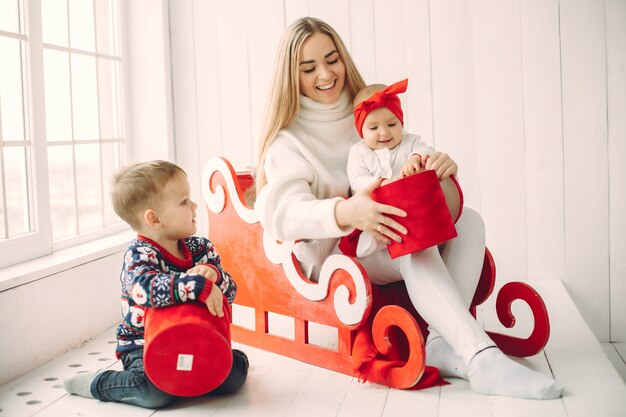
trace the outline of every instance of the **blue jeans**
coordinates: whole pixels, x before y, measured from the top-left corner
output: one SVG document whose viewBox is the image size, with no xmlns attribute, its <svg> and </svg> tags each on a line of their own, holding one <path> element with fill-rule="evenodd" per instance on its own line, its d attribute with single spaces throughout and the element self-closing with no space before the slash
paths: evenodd
<svg viewBox="0 0 626 417">
<path fill-rule="evenodd" d="M 124 371 L 105 371 L 97 375 L 91 383 L 90 390 L 93 397 L 101 401 L 120 402 L 152 409 L 164 407 L 173 403 L 177 397 L 161 390 L 152 383 L 144 372 L 143 357 L 143 348 L 121 355 Z M 244 353 L 235 349 L 233 353 L 233 365 L 230 373 L 224 382 L 207 395 L 228 394 L 237 391 L 246 380 L 248 368 L 248 360 Z"/>
</svg>

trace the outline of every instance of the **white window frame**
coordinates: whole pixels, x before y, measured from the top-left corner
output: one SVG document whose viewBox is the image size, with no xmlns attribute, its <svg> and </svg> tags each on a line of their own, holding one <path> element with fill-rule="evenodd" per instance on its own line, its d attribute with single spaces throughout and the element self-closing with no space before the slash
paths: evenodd
<svg viewBox="0 0 626 417">
<path fill-rule="evenodd" d="M 58 249 L 67 248 L 127 230 L 128 226 L 122 222 L 93 231 L 54 241 L 50 216 L 48 172 L 48 143 L 46 139 L 46 119 L 43 57 L 44 53 L 41 12 L 41 0 L 23 0 L 22 4 L 24 31 L 25 35 L 21 35 L 0 31 L 1 35 L 25 41 L 26 57 L 26 77 L 24 97 L 27 111 L 26 118 L 27 144 L 29 148 L 30 165 L 28 174 L 31 185 L 30 199 L 33 231 L 22 235 L 0 240 L 0 269 L 51 254 Z M 123 69 L 119 75 L 120 91 L 118 112 L 120 123 L 119 127 L 125 149 L 124 155 L 128 155 L 128 142 L 125 129 L 124 118 L 126 114 L 124 108 L 125 100 L 123 95 L 125 91 Z M 123 37 L 122 22 L 123 7 L 118 3 L 116 19 L 118 23 L 119 36 Z M 123 49 L 120 42 L 119 56 L 124 63 Z M 106 55 L 96 54 L 96 57 L 106 57 Z M 0 157 L 2 151 L 0 144 Z"/>
</svg>

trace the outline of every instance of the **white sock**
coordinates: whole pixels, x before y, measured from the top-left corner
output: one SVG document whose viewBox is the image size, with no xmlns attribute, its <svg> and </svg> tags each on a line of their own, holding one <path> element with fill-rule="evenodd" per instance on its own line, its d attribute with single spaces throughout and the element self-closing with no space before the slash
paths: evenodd
<svg viewBox="0 0 626 417">
<path fill-rule="evenodd" d="M 375 252 L 376 250 L 385 246 L 383 242 L 378 241 L 375 237 L 365 232 L 360 234 L 357 245 L 356 256 L 360 258 L 368 256 Z"/>
<path fill-rule="evenodd" d="M 314 265 L 319 265 L 323 263 L 331 251 L 335 243 L 335 239 L 326 239 L 322 240 L 318 240 L 302 241 L 295 244 L 293 248 L 293 252 L 297 259 L 302 262 Z"/>
<path fill-rule="evenodd" d="M 489 395 L 498 395 L 528 399 L 552 399 L 561 397 L 564 388 L 552 378 L 521 365 L 509 358 L 497 348 L 493 347 L 477 353 L 471 360 L 468 366 L 468 376 L 471 389 L 477 393 Z"/>
<path fill-rule="evenodd" d="M 444 377 L 451 377 L 467 379 L 467 367 L 460 356 L 456 355 L 454 351 L 451 347 L 442 337 L 437 335 L 427 341 L 425 349 L 426 351 L 426 365 L 438 368 L 441 376 Z"/>
<path fill-rule="evenodd" d="M 96 375 L 101 372 L 97 372 L 93 373 L 85 373 L 79 374 L 71 378 L 64 380 L 64 388 L 68 393 L 78 395 L 87 398 L 94 398 L 90 390 L 91 385 Z"/>
</svg>

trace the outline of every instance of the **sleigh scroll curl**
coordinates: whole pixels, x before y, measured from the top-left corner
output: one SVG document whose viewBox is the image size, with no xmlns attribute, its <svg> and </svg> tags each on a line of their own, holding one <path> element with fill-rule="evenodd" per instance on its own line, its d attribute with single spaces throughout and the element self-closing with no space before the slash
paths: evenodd
<svg viewBox="0 0 626 417">
<path fill-rule="evenodd" d="M 387 305 L 379 310 L 374 319 L 372 327 L 372 334 L 375 347 L 381 355 L 389 355 L 392 344 L 390 340 L 389 332 L 395 327 L 401 329 L 407 340 L 410 340 L 408 357 L 402 366 L 390 367 L 388 378 L 398 386 L 407 388 L 413 386 L 420 380 L 425 368 L 425 361 L 424 342 L 422 334 L 415 318 L 403 308 L 395 305 Z"/>
<path fill-rule="evenodd" d="M 204 200 L 208 207 L 209 211 L 216 213 L 221 213 L 226 206 L 227 194 L 230 199 L 232 206 L 241 219 L 250 224 L 257 223 L 259 220 L 255 210 L 247 205 L 244 199 L 243 195 L 246 189 L 253 185 L 251 176 L 248 182 L 242 181 L 242 178 L 238 178 L 231 164 L 226 160 L 222 158 L 213 158 L 205 165 L 202 177 L 204 179 L 209 179 L 209 181 L 202 181 L 202 189 Z M 220 173 L 224 182 L 220 183 L 212 182 L 211 179 L 215 173 Z"/>
<path fill-rule="evenodd" d="M 231 331 L 233 340 L 356 377 L 362 377 L 361 367 L 375 357 L 378 372 L 369 373 L 368 380 L 396 388 L 410 388 L 419 381 L 425 369 L 424 340 L 426 325 L 412 307 L 403 282 L 382 287 L 372 285 L 365 271 L 357 260 L 343 255 L 332 255 L 327 258 L 321 269 L 318 282 L 313 282 L 306 277 L 292 253 L 293 241 L 278 242 L 262 229 L 257 212 L 244 199 L 245 190 L 254 185 L 251 173 L 237 173 L 225 158 L 212 158 L 205 166 L 202 179 L 203 193 L 209 216 L 209 237 L 217 248 L 223 266 L 234 278 L 239 286 L 235 304 L 252 309 L 254 316 L 254 328 L 238 326 L 235 309 Z M 526 356 L 539 352 L 546 345 L 549 334 L 548 316 L 540 297 L 530 286 L 520 283 L 509 283 L 501 289 L 497 303 L 498 316 L 506 327 L 516 322 L 509 308 L 514 299 L 520 299 L 529 304 L 535 321 L 533 333 L 527 339 L 490 333 L 495 342 L 508 354 Z M 475 314 L 475 307 L 485 301 L 494 290 L 495 266 L 490 252 L 486 250 L 481 279 L 470 310 Z M 337 347 L 329 348 L 309 343 L 309 323 L 319 323 L 337 330 Z M 294 325 L 293 339 L 269 333 L 269 313 L 292 317 Z"/>
<path fill-rule="evenodd" d="M 550 331 L 549 318 L 546 306 L 539 294 L 528 284 L 521 282 L 509 282 L 503 286 L 497 294 L 496 303 L 497 316 L 501 324 L 507 328 L 512 329 L 517 323 L 511 309 L 513 302 L 517 300 L 523 301 L 530 309 L 534 325 L 530 336 L 524 338 L 487 331 L 488 334 L 501 350 L 506 354 L 518 357 L 525 357 L 532 356 L 540 352 L 548 342 Z M 486 248 L 481 278 L 470 308 L 471 313 L 476 317 L 476 307 L 486 301 L 492 293 L 494 289 L 496 273 L 496 266 L 491 252 Z"/>
<path fill-rule="evenodd" d="M 359 325 L 364 318 L 368 303 L 369 291 L 369 281 L 365 278 L 363 269 L 351 258 L 341 255 L 330 256 L 324 263 L 320 272 L 318 282 L 314 282 L 305 277 L 292 254 L 293 241 L 278 242 L 267 233 L 263 231 L 263 252 L 271 263 L 281 265 L 290 284 L 300 296 L 312 301 L 318 301 L 326 299 L 329 293 L 331 281 L 335 271 L 345 270 L 352 279 L 352 285 L 340 284 L 333 293 L 333 305 L 336 316 L 345 325 L 354 327 Z M 243 197 L 244 192 L 243 185 L 252 186 L 252 180 L 247 176 L 238 176 L 228 161 L 222 158 L 213 158 L 206 164 L 203 174 L 203 195 L 210 213 L 219 214 L 228 209 L 235 212 L 243 222 L 259 227 L 259 219 L 254 209 L 249 207 Z M 231 228 L 233 232 L 246 233 L 246 229 Z M 219 228 L 219 220 L 210 225 Z M 222 239 L 216 239 L 216 243 L 219 248 Z M 253 233 L 251 228 L 247 234 Z M 240 246 L 245 250 L 246 246 Z"/>
<path fill-rule="evenodd" d="M 550 330 L 549 320 L 547 310 L 543 301 L 539 295 L 532 287 L 525 283 L 519 282 L 509 282 L 502 287 L 498 293 L 496 300 L 496 309 L 499 320 L 505 327 L 510 328 L 514 327 L 516 320 L 512 313 L 511 306 L 514 300 L 523 300 L 529 307 L 533 316 L 534 327 L 530 335 L 526 338 L 522 338 L 491 332 L 487 332 L 492 339 L 500 348 L 506 354 L 519 357 L 525 357 L 534 355 L 540 352 L 545 346 L 549 338 Z"/>
</svg>

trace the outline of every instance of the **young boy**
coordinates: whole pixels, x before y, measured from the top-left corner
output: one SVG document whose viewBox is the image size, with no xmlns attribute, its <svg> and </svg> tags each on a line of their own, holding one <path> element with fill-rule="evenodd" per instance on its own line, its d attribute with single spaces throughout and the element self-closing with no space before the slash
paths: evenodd
<svg viewBox="0 0 626 417">
<path fill-rule="evenodd" d="M 158 308 L 189 302 L 205 303 L 211 314 L 223 317 L 223 297 L 231 305 L 236 295 L 236 285 L 228 273 L 222 269 L 219 257 L 212 243 L 203 237 L 192 236 L 196 231 L 195 219 L 197 204 L 190 200 L 190 188 L 185 172 L 177 165 L 164 161 L 152 161 L 127 165 L 119 170 L 113 179 L 112 200 L 115 212 L 138 233 L 125 253 L 123 267 L 120 278 L 122 286 L 122 322 L 118 325 L 116 355 L 123 363 L 124 371 L 100 371 L 96 373 L 80 374 L 65 381 L 65 388 L 69 393 L 105 401 L 123 402 L 149 408 L 159 408 L 172 403 L 176 397 L 160 390 L 145 376 L 143 363 L 144 317 L 146 308 Z M 219 393 L 233 393 L 242 386 L 247 376 L 248 362 L 246 355 L 238 350 L 233 350 L 233 367 L 227 378 L 214 392 Z"/>
<path fill-rule="evenodd" d="M 355 127 L 362 140 L 353 145 L 349 154 L 347 168 L 352 194 L 356 193 L 378 178 L 384 178 L 380 185 L 385 185 L 397 179 L 418 173 L 422 167 L 436 169 L 439 178 L 444 179 L 456 173 L 457 167 L 452 160 L 439 153 L 434 153 L 434 149 L 423 142 L 420 137 L 403 131 L 403 112 L 398 94 L 406 91 L 408 80 L 403 80 L 388 87 L 382 84 L 368 85 L 358 92 L 354 100 Z M 315 265 L 322 263 L 336 243 L 336 239 L 321 239 L 297 243 L 293 250 L 298 260 Z M 384 243 L 372 235 L 362 232 L 358 238 L 356 257 L 365 257 L 377 250 L 385 247 Z M 341 244 L 349 241 L 345 237 Z M 427 163 L 432 153 L 432 159 Z M 345 247 L 340 244 L 340 250 Z"/>
</svg>

